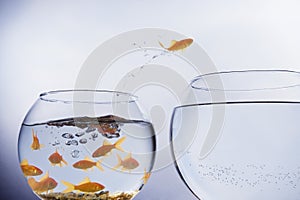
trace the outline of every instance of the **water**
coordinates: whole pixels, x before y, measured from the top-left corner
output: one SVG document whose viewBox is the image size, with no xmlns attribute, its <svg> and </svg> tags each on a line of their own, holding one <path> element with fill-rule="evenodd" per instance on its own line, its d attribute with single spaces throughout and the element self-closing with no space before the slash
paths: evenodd
<svg viewBox="0 0 300 200">
<path fill-rule="evenodd" d="M 175 155 L 177 159 L 178 168 L 184 181 L 189 187 L 200 199 L 207 200 L 216 200 L 221 199 L 225 200 L 236 199 L 250 200 L 257 199 L 261 200 L 265 199 L 280 200 L 300 200 L 300 125 L 299 121 L 300 115 L 300 104 L 296 103 L 274 103 L 270 102 L 260 103 L 240 103 L 196 106 L 181 108 L 174 114 L 172 134 L 174 142 L 173 146 Z M 209 140 L 208 130 L 216 125 L 211 123 L 214 113 L 213 109 L 224 109 L 224 116 L 223 121 L 219 121 L 222 125 L 221 134 L 214 147 L 209 154 L 204 157 L 200 156 L 201 149 L 205 146 L 204 142 Z M 187 137 L 193 139 L 183 148 L 178 138 L 181 138 L 181 142 Z M 186 132 L 191 127 L 196 127 L 194 133 Z M 194 115 L 196 110 L 197 116 Z"/>
<path fill-rule="evenodd" d="M 155 155 L 155 144 L 154 131 L 152 125 L 148 122 L 143 121 L 127 120 L 114 116 L 103 116 L 96 118 L 83 117 L 64 119 L 35 124 L 23 124 L 20 134 L 19 141 L 19 158 L 21 163 L 24 159 L 28 160 L 28 164 L 37 167 L 43 171 L 43 174 L 36 176 L 30 176 L 26 179 L 34 178 L 38 182 L 48 172 L 50 177 L 57 181 L 57 185 L 51 192 L 50 188 L 43 192 L 36 192 L 45 199 L 56 194 L 59 196 L 68 194 L 63 194 L 67 187 L 61 182 L 64 181 L 77 185 L 87 177 L 93 182 L 103 185 L 105 188 L 93 193 L 108 192 L 110 197 L 121 193 L 128 194 L 136 194 L 143 186 L 146 182 L 145 175 L 150 172 L 153 166 Z M 120 143 L 120 148 L 113 148 L 108 154 L 98 157 L 92 157 L 93 153 L 101 146 L 109 144 L 114 144 L 122 139 L 124 141 Z M 73 167 L 75 163 L 87 159 L 95 163 L 99 161 L 100 167 L 94 166 L 85 170 Z M 115 168 L 119 162 L 118 155 L 123 163 L 130 154 L 132 159 L 137 161 L 138 165 L 131 169 L 124 167 Z M 50 155 L 56 152 L 62 156 L 63 161 L 52 166 Z M 42 148 L 35 150 L 31 148 L 33 141 L 32 130 L 37 136 Z M 79 196 L 82 193 L 91 193 L 87 191 L 77 191 Z"/>
</svg>

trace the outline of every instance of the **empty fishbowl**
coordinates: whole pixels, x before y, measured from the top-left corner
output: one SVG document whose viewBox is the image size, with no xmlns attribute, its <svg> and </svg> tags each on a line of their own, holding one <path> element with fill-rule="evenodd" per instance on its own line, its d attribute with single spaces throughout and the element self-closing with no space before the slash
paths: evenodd
<svg viewBox="0 0 300 200">
<path fill-rule="evenodd" d="M 42 199 L 132 199 L 142 188 L 150 176 L 154 162 L 156 145 L 153 126 L 146 118 L 139 107 L 136 97 L 130 94 L 120 92 L 108 91 L 80 90 L 67 90 L 65 91 L 54 91 L 41 94 L 26 116 L 20 131 L 18 143 L 20 166 L 28 184 L 36 195 Z"/>
<path fill-rule="evenodd" d="M 296 200 L 300 199 L 300 83 L 300 73 L 291 71 L 279 70 L 250 70 L 246 71 L 234 71 L 214 73 L 198 76 L 191 82 L 189 92 L 186 97 L 188 104 L 176 107 L 173 112 L 170 137 L 177 169 L 182 179 L 193 193 L 201 200 L 229 200 L 236 199 L 251 200 L 255 199 L 260 200 L 270 199 L 275 200 Z"/>
</svg>

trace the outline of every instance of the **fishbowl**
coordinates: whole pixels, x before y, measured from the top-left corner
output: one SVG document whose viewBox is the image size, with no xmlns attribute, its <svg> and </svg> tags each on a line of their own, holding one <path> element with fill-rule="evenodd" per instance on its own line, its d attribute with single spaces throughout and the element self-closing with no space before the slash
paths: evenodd
<svg viewBox="0 0 300 200">
<path fill-rule="evenodd" d="M 137 97 L 127 93 L 99 90 L 65 90 L 63 91 L 53 91 L 41 94 L 24 119 L 19 135 L 18 148 L 20 167 L 32 191 L 41 199 L 132 199 L 142 188 L 147 182 L 151 174 L 155 157 L 156 144 L 153 126 L 147 119 L 138 104 Z"/>
<path fill-rule="evenodd" d="M 176 107 L 173 112 L 170 137 L 176 166 L 181 178 L 196 197 L 202 200 L 230 200 L 234 199 L 253 200 L 263 200 L 267 199 L 278 200 L 296 200 L 300 199 L 300 83 L 300 73 L 291 71 L 279 70 L 250 70 L 246 71 L 237 71 L 221 72 L 202 75 L 197 77 L 191 82 L 189 91 L 186 96 L 188 104 Z"/>
</svg>

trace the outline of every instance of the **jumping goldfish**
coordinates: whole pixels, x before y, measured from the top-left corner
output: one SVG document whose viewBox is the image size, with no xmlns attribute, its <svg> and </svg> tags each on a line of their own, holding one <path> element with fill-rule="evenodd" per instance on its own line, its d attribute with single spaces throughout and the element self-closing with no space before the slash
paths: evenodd
<svg viewBox="0 0 300 200">
<path fill-rule="evenodd" d="M 171 43 L 169 47 L 165 47 L 160 41 L 159 43 L 161 47 L 169 51 L 175 51 L 182 50 L 186 48 L 192 44 L 193 40 L 194 39 L 189 38 L 188 39 L 184 39 L 179 41 L 173 40 L 172 39 Z"/>
<path fill-rule="evenodd" d="M 84 160 L 81 160 L 73 164 L 73 167 L 79 169 L 86 170 L 95 166 L 102 171 L 104 171 L 104 170 L 100 164 L 101 164 L 101 161 L 100 160 L 96 162 L 94 162 L 90 159 L 87 157 L 86 156 Z"/>
<path fill-rule="evenodd" d="M 120 145 L 123 143 L 126 138 L 127 137 L 123 137 L 121 138 L 114 144 L 109 143 L 107 140 L 104 140 L 103 145 L 93 152 L 92 157 L 97 157 L 104 156 L 106 155 L 114 149 L 117 149 L 121 151 L 124 151 L 121 147 Z"/>
<path fill-rule="evenodd" d="M 21 162 L 20 166 L 23 172 L 24 176 L 37 176 L 42 174 L 43 173 L 42 170 L 35 166 L 31 165 L 29 165 L 27 160 L 25 159 Z"/>
<path fill-rule="evenodd" d="M 37 193 L 40 193 L 47 192 L 47 193 L 52 190 L 57 186 L 57 182 L 54 179 L 49 177 L 49 173 L 47 172 L 45 176 L 41 178 L 39 182 L 37 181 L 33 178 L 32 177 L 28 179 L 28 183 L 29 185 L 32 189 L 34 191 Z"/>
<path fill-rule="evenodd" d="M 31 149 L 34 150 L 38 150 L 42 148 L 43 146 L 44 148 L 44 145 L 39 143 L 39 140 L 36 133 L 35 134 L 33 129 L 32 128 L 32 133 L 33 141 L 31 145 Z"/>
<path fill-rule="evenodd" d="M 147 172 L 145 168 L 144 170 L 144 176 L 142 178 L 144 184 L 146 184 L 147 183 L 149 178 L 150 178 L 151 174 L 151 172 Z"/>
<path fill-rule="evenodd" d="M 68 188 L 62 192 L 64 193 L 68 193 L 73 191 L 74 190 L 80 191 L 83 192 L 95 192 L 103 190 L 106 187 L 102 185 L 102 184 L 94 182 L 91 182 L 89 178 L 87 176 L 82 182 L 77 185 L 74 185 L 70 183 L 65 181 L 60 181 Z"/>
<path fill-rule="evenodd" d="M 59 154 L 57 150 L 56 148 L 56 150 L 53 154 L 49 156 L 48 160 L 50 161 L 52 166 L 59 165 L 61 167 L 62 167 L 62 163 L 65 163 L 63 164 L 67 165 L 67 162 L 61 157 L 63 156 Z"/>
<path fill-rule="evenodd" d="M 137 168 L 139 165 L 138 161 L 133 158 L 132 157 L 131 153 L 129 153 L 129 155 L 122 160 L 120 156 L 117 153 L 118 163 L 113 169 L 118 169 L 116 168 L 122 167 L 122 171 L 127 170 L 131 171 L 133 169 Z"/>
</svg>

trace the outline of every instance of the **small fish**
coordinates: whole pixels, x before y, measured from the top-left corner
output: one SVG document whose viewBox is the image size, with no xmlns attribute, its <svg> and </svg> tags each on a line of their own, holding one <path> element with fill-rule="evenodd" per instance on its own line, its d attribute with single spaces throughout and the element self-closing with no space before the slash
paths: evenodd
<svg viewBox="0 0 300 200">
<path fill-rule="evenodd" d="M 102 184 L 94 182 L 91 182 L 89 178 L 87 176 L 82 182 L 77 185 L 75 185 L 65 181 L 60 181 L 68 188 L 62 192 L 64 193 L 68 193 L 71 192 L 75 190 L 83 192 L 95 192 L 103 190 L 106 187 L 102 185 Z"/>
<path fill-rule="evenodd" d="M 113 149 L 117 149 L 121 151 L 124 151 L 121 147 L 120 145 L 123 143 L 126 138 L 127 137 L 123 137 L 121 138 L 114 144 L 112 144 L 106 140 L 104 140 L 103 145 L 93 152 L 92 157 L 97 157 L 104 156 L 111 152 Z"/>
<path fill-rule="evenodd" d="M 39 140 L 36 133 L 35 134 L 33 129 L 32 128 L 32 133 L 33 141 L 31 145 L 31 149 L 34 150 L 38 150 L 44 147 L 44 145 L 39 143 Z"/>
<path fill-rule="evenodd" d="M 31 165 L 29 165 L 27 160 L 25 159 L 21 162 L 20 166 L 23 172 L 24 176 L 37 176 L 42 174 L 43 173 L 42 170 L 35 166 Z"/>
<path fill-rule="evenodd" d="M 129 153 L 129 155 L 122 160 L 120 156 L 117 153 L 118 163 L 113 169 L 114 169 L 114 170 L 120 167 L 122 167 L 122 171 L 127 170 L 131 171 L 133 169 L 137 168 L 139 165 L 138 161 L 133 158 L 132 157 L 131 153 Z"/>
<path fill-rule="evenodd" d="M 143 180 L 143 184 L 145 185 L 148 181 L 151 175 L 151 172 L 147 172 L 145 168 L 144 171 L 144 175 L 141 180 Z"/>
<path fill-rule="evenodd" d="M 32 177 L 28 179 L 28 183 L 30 187 L 31 187 L 34 192 L 39 193 L 39 194 L 44 192 L 48 193 L 48 192 L 53 190 L 57 185 L 57 183 L 54 179 L 49 177 L 49 173 L 47 172 L 45 176 L 40 179 L 40 181 L 37 181 L 33 178 Z"/>
<path fill-rule="evenodd" d="M 67 162 L 61 157 L 63 156 L 59 154 L 56 148 L 56 151 L 52 154 L 50 155 L 48 159 L 50 162 L 52 166 L 59 165 L 61 167 L 62 167 L 62 163 L 65 163 L 63 164 L 67 165 Z"/>
<path fill-rule="evenodd" d="M 169 47 L 165 47 L 160 41 L 159 44 L 162 48 L 163 48 L 169 51 L 175 51 L 182 50 L 186 48 L 192 44 L 193 40 L 194 39 L 189 38 L 188 39 L 184 39 L 179 41 L 173 40 L 171 41 L 171 45 Z"/>
<path fill-rule="evenodd" d="M 90 159 L 87 157 L 86 156 L 84 160 L 81 160 L 73 164 L 73 167 L 79 169 L 86 170 L 95 166 L 102 171 L 104 171 L 104 170 L 101 165 L 101 161 L 100 160 L 96 162 L 94 162 Z"/>
</svg>

